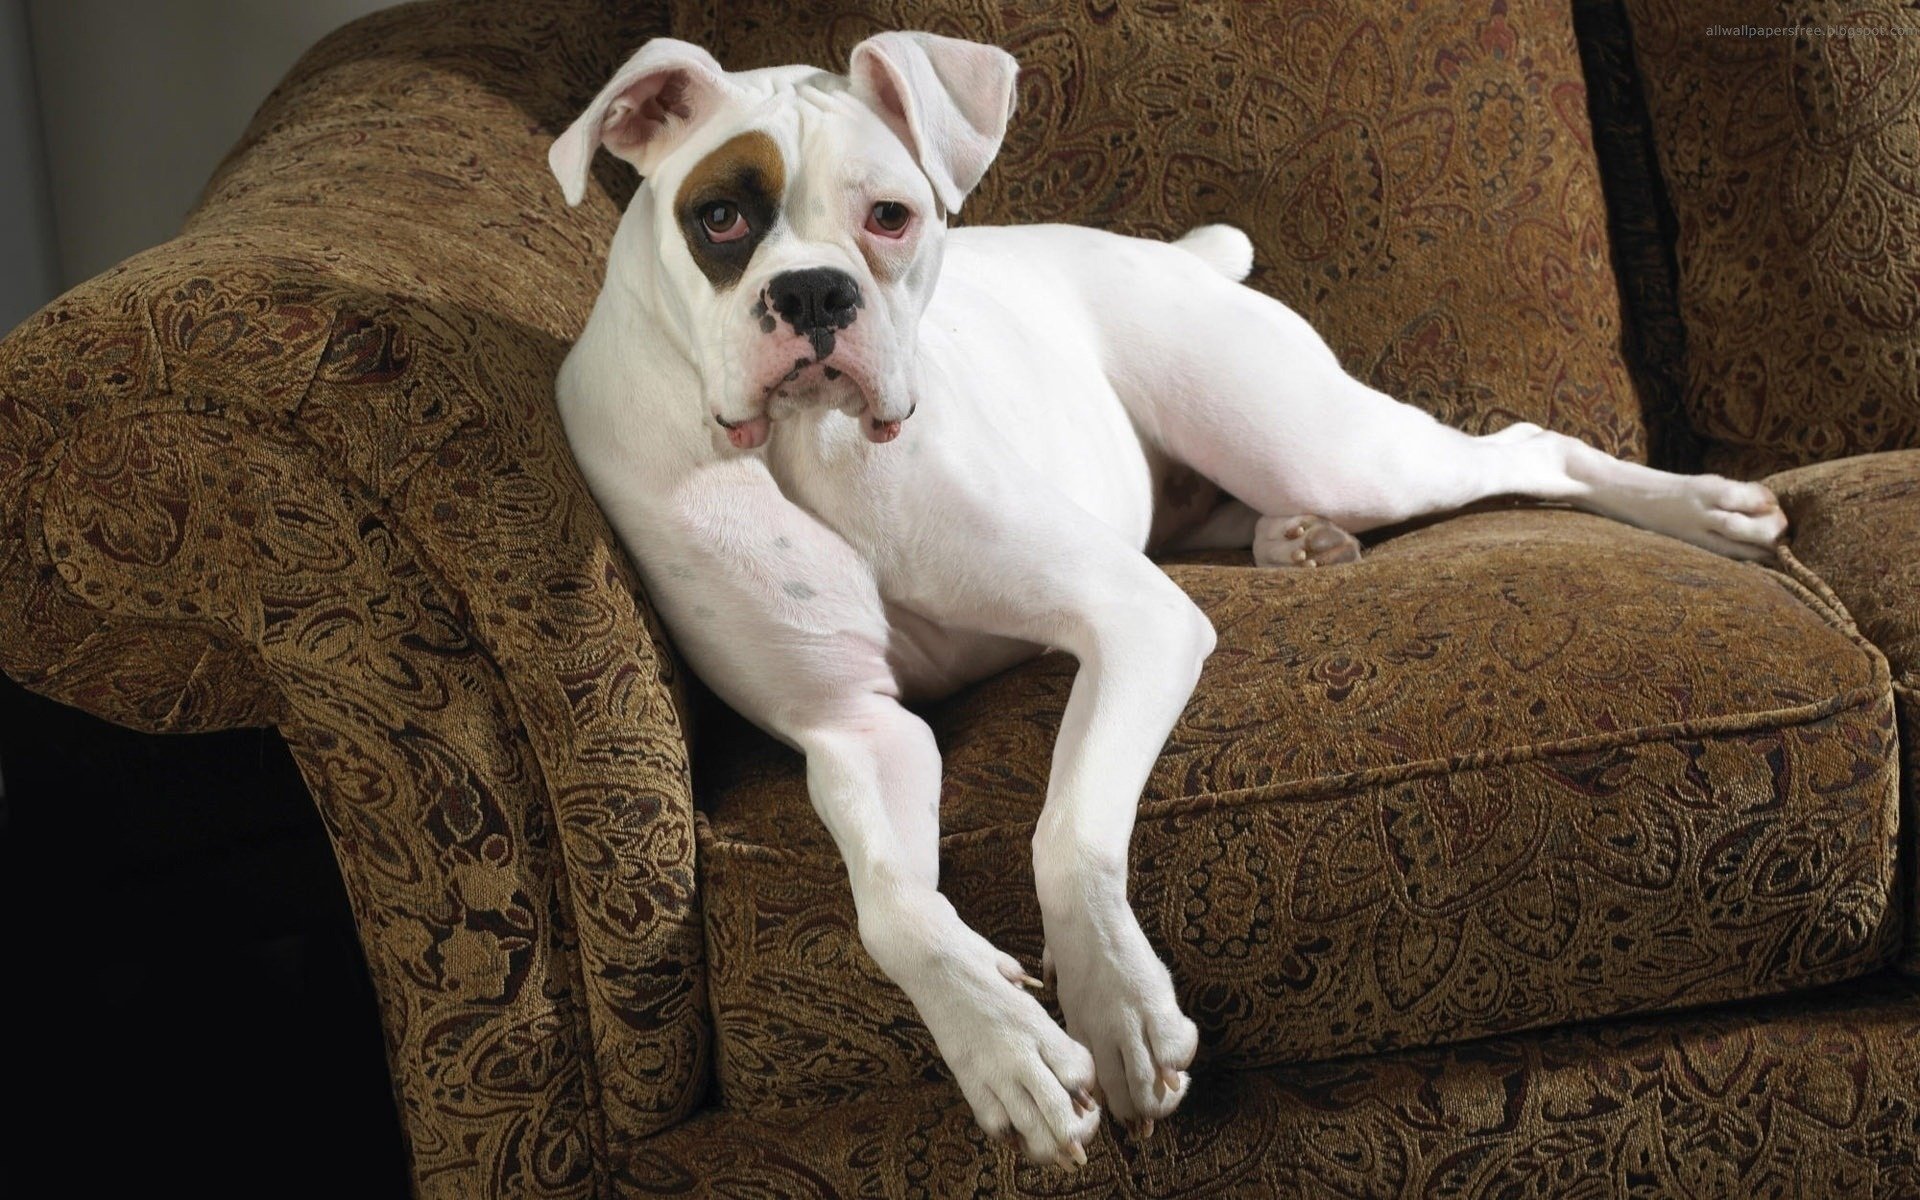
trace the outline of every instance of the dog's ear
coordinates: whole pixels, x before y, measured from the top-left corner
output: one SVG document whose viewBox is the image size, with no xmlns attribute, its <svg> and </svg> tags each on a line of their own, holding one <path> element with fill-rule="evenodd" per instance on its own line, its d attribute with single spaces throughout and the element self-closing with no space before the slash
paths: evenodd
<svg viewBox="0 0 1920 1200">
<path fill-rule="evenodd" d="M 886 32 L 868 38 L 852 50 L 848 72 L 857 94 L 881 116 L 913 153 L 947 211 L 956 211 L 967 194 L 976 186 L 1000 148 L 1014 104 L 1017 60 L 999 47 L 920 32 Z"/>
<path fill-rule="evenodd" d="M 554 141 L 548 153 L 549 166 L 560 183 L 569 205 L 578 205 L 584 197 L 592 158 L 601 145 L 646 176 L 660 159 L 734 92 L 720 64 L 702 48 L 672 38 L 656 38 L 646 43 L 619 70 L 569 128 Z"/>
</svg>

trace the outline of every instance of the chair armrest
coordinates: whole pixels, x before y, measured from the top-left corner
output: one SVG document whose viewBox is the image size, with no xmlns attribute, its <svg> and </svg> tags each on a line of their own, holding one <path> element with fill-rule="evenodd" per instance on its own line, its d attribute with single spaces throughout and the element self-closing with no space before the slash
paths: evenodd
<svg viewBox="0 0 1920 1200">
<path fill-rule="evenodd" d="M 1898 739 L 1903 762 L 1903 808 L 1900 826 L 1900 868 L 1908 926 L 1900 967 L 1920 977 L 1920 560 L 1913 552 L 1920 543 L 1920 450 L 1904 450 L 1856 456 L 1797 468 L 1767 478 L 1788 515 L 1791 556 L 1818 577 L 1856 622 L 1862 634 L 1884 653 L 1889 662 L 1899 726 Z"/>
<path fill-rule="evenodd" d="M 181 236 L 74 289 L 0 342 L 0 667 L 33 689 L 140 729 L 186 731 L 271 722 L 286 736 L 332 835 L 378 993 L 417 1193 L 423 1196 L 566 1195 L 602 1190 L 629 1143 L 676 1122 L 703 1098 L 708 1040 L 680 675 L 629 567 L 573 467 L 552 403 L 553 374 L 591 304 L 618 208 L 604 189 L 569 211 L 544 167 L 546 142 L 665 15 L 480 0 L 386 11 L 327 38 L 293 69 L 216 175 Z"/>
</svg>

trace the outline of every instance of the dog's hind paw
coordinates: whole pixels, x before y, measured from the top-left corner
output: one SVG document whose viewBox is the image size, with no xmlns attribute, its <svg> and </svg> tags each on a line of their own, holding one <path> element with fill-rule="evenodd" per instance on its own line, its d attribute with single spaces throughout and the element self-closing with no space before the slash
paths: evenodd
<svg viewBox="0 0 1920 1200">
<path fill-rule="evenodd" d="M 1737 481 L 1711 475 L 1680 477 L 1669 490 L 1649 496 L 1633 496 L 1629 504 L 1620 504 L 1616 514 L 1648 529 L 1669 535 L 1730 558 L 1752 561 L 1774 558 L 1775 549 L 1787 531 L 1788 519 L 1773 492 L 1761 484 Z"/>
<path fill-rule="evenodd" d="M 1358 561 L 1361 556 L 1361 544 L 1357 538 L 1324 518 L 1314 515 L 1265 516 L 1256 523 L 1252 551 L 1256 564 L 1263 567 L 1316 567 L 1338 565 Z"/>
</svg>

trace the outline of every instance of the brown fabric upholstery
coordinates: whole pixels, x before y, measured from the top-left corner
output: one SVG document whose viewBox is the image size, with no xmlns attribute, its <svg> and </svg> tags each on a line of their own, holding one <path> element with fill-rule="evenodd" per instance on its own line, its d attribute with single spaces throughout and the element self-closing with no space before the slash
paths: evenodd
<svg viewBox="0 0 1920 1200">
<path fill-rule="evenodd" d="M 592 301 L 617 209 L 604 190 L 568 211 L 544 166 L 544 149 L 630 46 L 665 27 L 659 12 L 486 1 L 386 11 L 333 36 L 307 55 L 263 107 L 180 236 L 63 296 L 0 344 L 0 665 L 24 683 L 123 722 L 176 731 L 273 720 L 292 746 L 333 836 L 378 992 L 416 1186 L 421 1196 L 577 1195 L 604 1190 L 608 1155 L 691 1111 L 706 1091 L 706 1033 L 689 793 L 675 669 L 624 560 L 574 472 L 551 402 L 553 374 Z"/>
<path fill-rule="evenodd" d="M 1765 480 L 1778 494 L 1791 521 L 1789 541 L 1794 555 L 1832 588 L 1867 637 L 1886 654 L 1896 687 L 1920 688 L 1920 556 L 1912 552 L 1920 546 L 1920 450 L 1862 456 L 1776 474 Z"/>
<path fill-rule="evenodd" d="M 1865 973 L 1888 961 L 1902 926 L 1891 906 L 1899 782 L 1885 661 L 1781 577 L 1592 516 L 1531 510 L 1460 517 L 1388 542 L 1355 566 L 1299 574 L 1235 566 L 1172 566 L 1171 573 L 1211 616 L 1221 641 L 1149 781 L 1134 835 L 1132 899 L 1202 1033 L 1203 1057 L 1241 1068 L 1438 1042 L 1569 1020 L 1763 994 Z M 703 801 L 702 889 L 722 1091 L 729 1105 L 752 1110 L 828 1104 L 938 1069 L 930 1041 L 905 999 L 861 953 L 843 870 L 807 799 L 801 760 L 769 739 L 744 736 L 732 770 Z M 963 916 L 999 945 L 1036 962 L 1041 944 L 1027 852 L 1074 663 L 1056 655 L 989 680 L 929 713 L 944 756 L 942 887 Z"/>
<path fill-rule="evenodd" d="M 1744 476 L 1870 451 L 1920 447 L 1920 115 L 1920 13 L 1899 0 L 1783 6 L 1758 0 L 1627 0 L 1663 172 L 1679 222 L 1679 250 L 1690 369 L 1688 405 L 1696 428 L 1717 443 L 1707 459 L 1713 469 Z M 1872 27 L 1895 31 L 1874 36 L 1707 37 L 1709 25 Z"/>
<path fill-rule="evenodd" d="M 1799 469 L 1768 478 L 1790 516 L 1792 553 L 1829 586 L 1857 622 L 1863 634 L 1885 653 L 1890 663 L 1907 783 L 1905 829 L 1920 828 L 1920 558 L 1913 551 L 1920 546 L 1920 450 L 1864 456 Z M 1907 891 L 1908 939 L 1902 965 L 1920 974 L 1920 888 L 1915 885 L 1920 838 L 1907 837 L 1902 876 Z"/>
<path fill-rule="evenodd" d="M 982 0 L 739 0 L 676 6 L 675 30 L 735 69 L 800 62 L 841 70 L 858 40 L 884 28 L 920 28 L 995 42 L 1016 54 L 1022 65 L 1014 122 L 999 160 L 961 214 L 969 224 L 1068 222 L 1168 238 L 1209 220 L 1238 224 L 1256 243 L 1254 283 L 1304 313 L 1358 378 L 1476 433 L 1524 419 L 1576 434 L 1613 452 L 1644 458 L 1647 439 L 1633 385 L 1620 357 L 1621 321 L 1577 52 L 1564 0 L 1519 0 L 1473 13 L 1433 0 L 1385 9 L 1362 0 L 1250 5 L 1221 0 L 1163 5 L 1009 6 Z"/>
<path fill-rule="evenodd" d="M 1911 984 L 1852 984 L 1816 999 L 1490 1040 L 1452 1047 L 1243 1074 L 1202 1070 L 1179 1114 L 1141 1143 L 1108 1122 L 1089 1149 L 1090 1163 L 1076 1174 L 1022 1165 L 1009 1147 L 985 1141 L 950 1084 L 921 1085 L 774 1122 L 723 1112 L 704 1115 L 642 1145 L 617 1178 L 623 1195 L 891 1196 L 936 1198 L 1181 1197 L 1540 1198 L 1672 1197 L 1825 1200 L 1920 1196 L 1920 992 Z"/>
</svg>

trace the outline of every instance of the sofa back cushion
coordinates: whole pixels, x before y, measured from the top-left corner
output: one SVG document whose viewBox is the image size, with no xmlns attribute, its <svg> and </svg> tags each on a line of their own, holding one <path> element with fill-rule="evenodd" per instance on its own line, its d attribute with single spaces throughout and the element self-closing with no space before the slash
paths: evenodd
<svg viewBox="0 0 1920 1200">
<path fill-rule="evenodd" d="M 1714 469 L 1748 475 L 1870 451 L 1920 446 L 1920 14 L 1903 0 L 1810 6 L 1799 19 L 1758 0 L 1629 0 L 1628 9 L 1663 173 L 1678 221 L 1682 308 L 1688 343 L 1687 405 L 1694 426 L 1711 440 L 1706 459 Z M 1800 35 L 1723 32 L 1741 24 L 1776 29 L 1802 20 Z"/>
<path fill-rule="evenodd" d="M 1206 0 L 1181 4 L 1060 6 L 959 0 L 757 0 L 676 4 L 675 31 L 736 70 L 801 61 L 841 71 L 854 44 L 881 29 L 915 28 L 1001 44 L 1022 62 L 1015 118 L 999 160 L 963 211 L 966 223 L 1070 222 L 1165 238 L 1207 221 L 1227 221 L 1248 230 L 1257 248 L 1253 284 L 1295 307 L 1313 323 L 1356 377 L 1474 433 L 1526 419 L 1581 436 L 1614 453 L 1643 457 L 1647 430 L 1620 352 L 1621 322 L 1579 60 L 1567 4 L 1533 0 L 1463 5 L 1417 1 L 1388 8 L 1356 0 L 1257 5 Z"/>
</svg>

